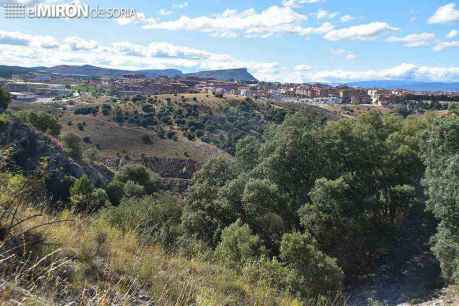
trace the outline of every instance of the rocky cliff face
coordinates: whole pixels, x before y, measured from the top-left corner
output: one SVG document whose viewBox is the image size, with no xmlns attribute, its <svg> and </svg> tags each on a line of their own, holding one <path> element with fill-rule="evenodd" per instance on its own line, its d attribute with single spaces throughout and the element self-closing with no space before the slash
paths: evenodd
<svg viewBox="0 0 459 306">
<path fill-rule="evenodd" d="M 0 126 L 0 171 L 15 171 L 29 175 L 36 174 L 40 171 L 46 174 L 46 185 L 51 197 L 56 200 L 60 200 L 64 198 L 68 195 L 68 188 L 75 179 L 85 175 L 87 175 L 94 185 L 99 187 L 104 185 L 110 181 L 113 175 L 112 172 L 103 166 L 80 163 L 66 157 L 57 140 L 50 138 L 46 135 L 35 130 L 15 119 L 11 119 L 8 124 Z"/>
</svg>

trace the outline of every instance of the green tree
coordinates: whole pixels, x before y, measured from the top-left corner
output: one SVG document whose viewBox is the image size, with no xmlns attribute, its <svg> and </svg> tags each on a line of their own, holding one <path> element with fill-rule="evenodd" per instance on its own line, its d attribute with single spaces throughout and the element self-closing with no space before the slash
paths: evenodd
<svg viewBox="0 0 459 306">
<path fill-rule="evenodd" d="M 249 136 L 242 139 L 237 143 L 236 148 L 236 152 L 235 154 L 238 166 L 244 171 L 248 171 L 253 169 L 257 164 L 258 155 L 259 147 L 258 141 L 254 136 Z"/>
<path fill-rule="evenodd" d="M 213 246 L 218 244 L 222 230 L 237 220 L 237 208 L 235 209 L 231 206 L 232 202 L 228 201 L 219 196 L 219 192 L 222 187 L 234 177 L 234 171 L 232 162 L 221 156 L 210 160 L 194 175 L 189 195 L 186 201 L 182 218 L 182 223 L 185 236 L 193 237 L 203 241 Z"/>
<path fill-rule="evenodd" d="M 244 219 L 264 241 L 268 248 L 277 248 L 281 238 L 286 228 L 286 223 L 289 223 L 288 218 L 290 217 L 288 214 L 284 214 L 284 200 L 281 198 L 279 190 L 277 186 L 268 180 L 250 179 L 246 182 L 242 197 L 242 206 Z M 285 219 L 287 222 L 283 223 Z"/>
<path fill-rule="evenodd" d="M 424 146 L 424 158 L 426 166 L 425 185 L 426 185 L 428 198 L 427 203 L 427 207 L 435 216 L 439 222 L 435 236 L 433 238 L 433 251 L 440 263 L 444 278 L 448 281 L 457 283 L 459 279 L 459 168 L 459 119 L 456 115 L 452 115 L 446 118 L 439 118 L 435 120 L 426 134 L 423 142 Z"/>
<path fill-rule="evenodd" d="M 11 101 L 11 97 L 10 95 L 5 89 L 1 88 L 0 89 L 0 113 L 5 111 L 8 107 Z"/>
</svg>

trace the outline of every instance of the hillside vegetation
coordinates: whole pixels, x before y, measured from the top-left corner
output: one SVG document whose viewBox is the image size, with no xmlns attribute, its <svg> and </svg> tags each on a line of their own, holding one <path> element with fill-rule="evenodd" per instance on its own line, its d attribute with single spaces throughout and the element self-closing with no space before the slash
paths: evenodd
<svg viewBox="0 0 459 306">
<path fill-rule="evenodd" d="M 458 179 L 459 117 L 454 113 L 403 118 L 397 115 L 369 111 L 354 118 L 327 120 L 325 113 L 303 110 L 292 111 L 276 106 L 245 100 L 194 103 L 186 97 L 165 96 L 113 102 L 109 104 L 77 106 L 47 113 L 9 112 L 0 115 L 0 141 L 2 173 L 0 179 L 0 301 L 5 304 L 18 299 L 26 304 L 139 305 L 379 305 L 375 299 L 353 302 L 352 289 L 377 279 L 411 280 L 411 275 L 422 275 L 413 285 L 417 290 L 400 293 L 401 302 L 422 301 L 436 288 L 458 283 Z M 170 143 L 208 144 L 218 148 L 193 175 L 187 193 L 171 193 L 161 182 L 160 176 L 142 164 L 131 162 L 105 173 L 89 149 L 99 143 L 94 140 L 99 128 L 91 128 L 88 118 L 105 125 L 151 134 L 152 143 L 161 138 L 161 129 Z M 94 180 L 94 168 L 106 174 L 105 181 Z M 17 137 L 10 137 L 13 126 L 20 127 Z M 381 303 L 395 304 L 394 300 L 383 297 Z M 66 182 L 55 189 L 56 173 L 59 182 Z M 38 138 L 39 151 L 30 138 Z M 111 152 L 99 144 L 101 152 Z M 175 131 L 176 139 L 166 135 Z"/>
</svg>

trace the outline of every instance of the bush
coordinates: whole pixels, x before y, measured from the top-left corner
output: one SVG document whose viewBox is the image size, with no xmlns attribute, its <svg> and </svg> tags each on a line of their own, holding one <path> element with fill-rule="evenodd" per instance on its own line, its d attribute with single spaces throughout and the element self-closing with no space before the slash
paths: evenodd
<svg viewBox="0 0 459 306">
<path fill-rule="evenodd" d="M 142 136 L 142 142 L 145 144 L 149 145 L 153 143 L 152 139 L 151 139 L 150 135 L 145 134 L 145 135 Z"/>
<path fill-rule="evenodd" d="M 9 120 L 9 116 L 8 116 L 5 114 L 0 114 L 0 127 L 4 125 L 8 124 Z"/>
<path fill-rule="evenodd" d="M 230 266 L 237 267 L 244 263 L 255 259 L 262 251 L 260 247 L 260 242 L 258 236 L 253 235 L 248 225 L 243 223 L 239 220 L 224 229 L 221 236 L 221 242 L 217 247 L 215 252 L 217 257 Z"/>
<path fill-rule="evenodd" d="M 177 136 L 176 132 L 172 131 L 168 131 L 170 132 L 167 132 L 167 138 L 172 140 L 177 141 Z"/>
<path fill-rule="evenodd" d="M 106 116 L 110 115 L 110 113 L 112 109 L 111 105 L 107 104 L 103 104 L 102 108 L 102 112 L 104 116 Z"/>
<path fill-rule="evenodd" d="M 133 197 L 137 198 L 142 196 L 145 195 L 145 191 L 144 186 L 141 185 L 136 183 L 133 181 L 127 181 L 124 186 L 123 190 L 125 195 L 130 198 Z"/>
<path fill-rule="evenodd" d="M 94 162 L 100 159 L 100 151 L 97 149 L 93 147 L 90 148 L 84 151 L 83 156 L 84 156 L 84 160 L 90 163 L 93 162 Z"/>
<path fill-rule="evenodd" d="M 81 138 L 77 135 L 73 133 L 68 133 L 70 134 L 67 134 L 62 137 L 62 141 L 64 145 L 64 151 L 67 155 L 68 156 L 77 161 L 80 161 L 82 157 Z"/>
<path fill-rule="evenodd" d="M 35 113 L 31 112 L 26 112 L 19 115 L 21 119 L 30 124 L 37 129 L 42 132 L 47 133 L 53 136 L 58 136 L 60 133 L 61 127 L 59 123 L 58 124 L 58 119 L 48 113 L 42 112 Z"/>
<path fill-rule="evenodd" d="M 296 291 L 301 293 L 303 297 L 332 296 L 338 291 L 342 289 L 342 284 L 344 276 L 343 271 L 336 265 L 336 260 L 329 257 L 317 249 L 316 243 L 307 233 L 288 233 L 283 236 L 281 244 L 281 258 L 286 264 L 288 268 L 295 272 L 294 281 Z"/>
<path fill-rule="evenodd" d="M 281 292 L 286 291 L 295 292 L 294 284 L 291 283 L 294 279 L 295 272 L 289 269 L 281 262 L 276 258 L 274 258 L 271 260 L 264 256 L 263 256 L 258 260 L 249 262 L 245 264 L 242 270 L 242 275 L 248 283 L 260 283 L 267 286 L 278 289 Z"/>
<path fill-rule="evenodd" d="M 97 114 L 98 110 L 97 107 L 81 107 L 83 108 L 79 108 L 75 110 L 74 109 L 74 114 L 77 115 L 84 115 L 93 114 Z"/>
<path fill-rule="evenodd" d="M 141 165 L 127 165 L 120 170 L 115 177 L 115 179 L 121 182 L 126 183 L 130 181 L 144 187 L 145 193 L 150 194 L 158 190 L 160 185 L 159 176 L 155 173 Z"/>
<path fill-rule="evenodd" d="M 108 197 L 110 201 L 113 205 L 119 205 L 121 201 L 124 196 L 124 183 L 118 180 L 114 179 L 107 185 L 105 189 L 107 193 Z"/>
<path fill-rule="evenodd" d="M 73 210 L 77 212 L 87 211 L 87 210 L 91 204 L 90 202 L 91 200 L 90 196 L 94 189 L 91 182 L 87 176 L 83 176 L 75 181 L 72 185 L 70 189 L 70 199 L 72 206 Z"/>
<path fill-rule="evenodd" d="M 70 201 L 72 205 L 72 210 L 77 213 L 92 213 L 107 205 L 109 199 L 105 190 L 99 188 L 95 189 L 92 184 L 88 177 L 85 175 L 76 180 L 72 185 L 70 189 Z"/>
</svg>

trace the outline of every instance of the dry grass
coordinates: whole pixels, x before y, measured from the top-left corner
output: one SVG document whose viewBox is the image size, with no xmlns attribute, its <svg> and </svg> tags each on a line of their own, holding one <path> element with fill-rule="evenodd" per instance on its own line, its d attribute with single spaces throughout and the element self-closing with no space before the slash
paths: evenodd
<svg viewBox="0 0 459 306">
<path fill-rule="evenodd" d="M 33 208 L 22 209 L 21 217 L 24 221 L 20 228 L 36 228 L 35 234 L 44 240 L 40 248 L 31 249 L 33 256 L 18 256 L 13 259 L 4 257 L 2 263 L 14 268 L 2 273 L 2 293 L 0 297 L 0 303 L 6 304 L 15 299 L 26 305 L 35 305 L 64 304 L 70 301 L 75 301 L 80 305 L 133 305 L 146 304 L 152 300 L 158 305 L 295 305 L 293 300 L 269 288 L 247 283 L 236 273 L 214 264 L 178 256 L 170 256 L 163 254 L 157 246 L 142 245 L 134 233 L 124 233 L 112 227 L 102 218 L 82 218 L 65 212 L 55 217 L 37 214 Z M 70 218 L 72 222 L 59 222 Z M 42 224 L 52 224 L 47 227 Z"/>
</svg>

